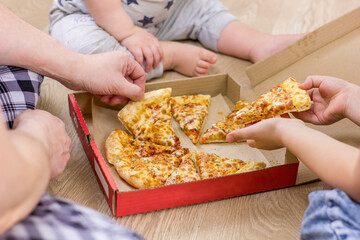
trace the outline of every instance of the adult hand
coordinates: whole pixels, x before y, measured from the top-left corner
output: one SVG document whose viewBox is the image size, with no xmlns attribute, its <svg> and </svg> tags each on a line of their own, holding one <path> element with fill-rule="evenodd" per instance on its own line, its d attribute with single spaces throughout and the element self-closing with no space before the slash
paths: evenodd
<svg viewBox="0 0 360 240">
<path fill-rule="evenodd" d="M 15 118 L 13 129 L 17 131 L 22 131 L 28 134 L 41 143 L 44 147 L 48 154 L 50 163 L 50 168 L 51 178 L 55 178 L 63 172 L 70 157 L 70 151 L 71 141 L 65 129 L 65 125 L 60 119 L 45 111 L 39 110 L 27 110 Z"/>
<path fill-rule="evenodd" d="M 299 87 L 305 90 L 307 90 L 313 102 L 312 108 L 308 111 L 297 113 L 293 113 L 294 116 L 307 122 L 319 125 L 321 124 L 323 125 L 335 123 L 345 117 L 345 112 L 347 108 L 348 101 L 352 94 L 354 89 L 357 89 L 358 87 L 350 83 L 338 78 L 325 76 L 309 76 Z"/>
<path fill-rule="evenodd" d="M 227 142 L 234 142 L 240 140 L 246 140 L 248 145 L 251 147 L 264 149 L 269 150 L 280 148 L 284 146 L 282 136 L 282 131 L 292 131 L 292 129 L 301 129 L 301 126 L 305 126 L 303 122 L 297 119 L 277 118 L 271 118 L 256 123 L 241 129 L 238 129 L 228 134 L 226 138 Z"/>
<path fill-rule="evenodd" d="M 142 99 L 144 94 L 146 77 L 143 69 L 129 54 L 124 51 L 114 51 L 105 53 L 90 55 L 83 55 L 82 60 L 78 68 L 80 73 L 74 77 L 78 79 L 68 85 L 68 87 L 75 90 L 85 90 L 99 97 L 101 101 L 111 105 L 122 104 L 126 104 L 129 99 L 136 101 Z"/>
<path fill-rule="evenodd" d="M 145 58 L 146 64 L 145 71 L 148 72 L 150 71 L 152 67 L 155 68 L 157 67 L 163 56 L 163 52 L 158 40 L 155 36 L 143 29 L 139 27 L 134 27 L 134 33 L 130 35 L 121 41 L 121 45 L 125 46 L 134 56 L 137 62 L 142 66 Z"/>
</svg>

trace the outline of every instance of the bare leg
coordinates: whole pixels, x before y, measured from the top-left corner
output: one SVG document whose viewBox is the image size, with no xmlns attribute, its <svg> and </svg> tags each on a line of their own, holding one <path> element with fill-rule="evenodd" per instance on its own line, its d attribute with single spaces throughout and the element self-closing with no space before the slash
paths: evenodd
<svg viewBox="0 0 360 240">
<path fill-rule="evenodd" d="M 239 21 L 232 21 L 225 27 L 221 33 L 217 43 L 218 51 L 225 54 L 240 58 L 249 60 L 253 62 L 259 61 L 265 58 L 296 41 L 306 34 L 280 35 L 272 35 L 263 33 L 253 29 L 243 23 Z"/>
<path fill-rule="evenodd" d="M 163 58 L 163 62 L 164 70 L 174 70 L 184 75 L 189 76 L 202 76 L 207 75 L 211 65 L 217 61 L 217 55 L 210 51 L 203 48 L 184 43 L 165 41 L 160 42 L 164 53 Z"/>
</svg>

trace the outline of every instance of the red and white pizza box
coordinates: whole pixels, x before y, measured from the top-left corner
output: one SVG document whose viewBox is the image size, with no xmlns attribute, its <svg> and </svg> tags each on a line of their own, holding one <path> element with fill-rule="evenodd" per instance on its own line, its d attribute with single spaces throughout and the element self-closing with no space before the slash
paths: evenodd
<svg viewBox="0 0 360 240">
<path fill-rule="evenodd" d="M 114 167 L 107 162 L 104 151 L 104 138 L 115 128 L 121 128 L 121 124 L 116 117 L 118 109 L 98 103 L 89 93 L 73 93 L 68 95 L 70 114 L 80 140 L 111 210 L 116 217 L 146 212 L 204 202 L 239 196 L 292 186 L 297 183 L 297 178 L 299 162 L 292 154 L 285 149 L 273 151 L 263 151 L 252 149 L 244 143 L 227 144 L 229 143 L 199 145 L 190 147 L 190 151 L 196 149 L 216 153 L 223 157 L 236 157 L 242 159 L 254 160 L 259 159 L 267 163 L 267 167 L 261 170 L 186 183 L 145 189 L 135 189 L 122 180 L 115 171 Z M 240 95 L 240 85 L 227 74 L 220 74 L 206 77 L 192 78 L 159 82 L 147 83 L 146 91 L 168 87 L 172 87 L 172 96 L 198 94 L 210 94 L 215 100 L 210 110 L 213 117 L 220 118 L 225 116 L 226 112 L 234 108 L 234 104 L 240 99 L 244 100 Z M 189 144 L 190 140 L 186 140 L 186 136 L 180 136 L 181 144 Z"/>
</svg>

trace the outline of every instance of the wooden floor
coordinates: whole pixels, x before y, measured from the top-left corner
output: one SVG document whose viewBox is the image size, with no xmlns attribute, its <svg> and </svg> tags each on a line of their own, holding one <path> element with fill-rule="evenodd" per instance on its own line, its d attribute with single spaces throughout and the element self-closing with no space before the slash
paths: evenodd
<svg viewBox="0 0 360 240">
<path fill-rule="evenodd" d="M 308 203 L 307 197 L 310 192 L 330 188 L 320 180 L 309 184 L 278 190 L 211 202 L 119 218 L 115 219 L 119 224 L 133 229 L 147 239 L 298 239 L 302 217 Z M 360 0 L 296 0 L 223 0 L 224 4 L 230 8 L 232 13 L 237 16 L 244 22 L 257 29 L 269 33 L 278 34 L 302 33 L 311 31 L 360 6 Z M 58 116 L 66 122 L 68 132 L 73 141 L 70 161 L 63 175 L 49 184 L 48 191 L 57 196 L 67 198 L 97 210 L 111 217 L 111 213 L 77 137 L 68 115 L 67 96 L 70 91 L 54 81 L 46 79 L 42 87 L 42 93 L 39 108 L 45 109 Z M 52 0 L 0 0 L 17 14 L 41 30 L 46 30 L 48 23 L 47 16 Z M 229 73 L 234 79 L 238 79 L 243 86 L 247 86 L 244 70 L 250 63 L 245 61 L 219 55 L 219 62 L 211 68 L 211 73 Z M 157 80 L 178 78 L 183 76 L 169 71 L 162 78 Z"/>
</svg>

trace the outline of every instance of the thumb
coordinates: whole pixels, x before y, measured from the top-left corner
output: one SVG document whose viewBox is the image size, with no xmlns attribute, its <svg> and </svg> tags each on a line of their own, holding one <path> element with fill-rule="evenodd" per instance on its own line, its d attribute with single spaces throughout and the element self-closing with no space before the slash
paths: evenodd
<svg viewBox="0 0 360 240">
<path fill-rule="evenodd" d="M 123 94 L 119 94 L 124 96 L 134 101 L 137 101 L 142 99 L 144 95 L 144 89 L 137 85 L 133 83 L 126 81 L 125 81 L 123 90 Z"/>
<path fill-rule="evenodd" d="M 235 130 L 226 135 L 226 141 L 231 142 L 233 142 L 244 139 L 244 137 L 242 133 L 243 133 L 243 129 L 239 129 Z"/>
</svg>

